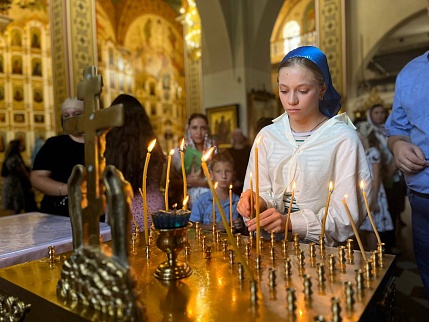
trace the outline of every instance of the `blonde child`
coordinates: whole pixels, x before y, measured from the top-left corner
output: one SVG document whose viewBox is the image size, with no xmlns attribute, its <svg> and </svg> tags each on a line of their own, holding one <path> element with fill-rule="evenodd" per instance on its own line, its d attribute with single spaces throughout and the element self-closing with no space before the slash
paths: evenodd
<svg viewBox="0 0 429 322">
<path fill-rule="evenodd" d="M 229 188 L 234 180 L 234 161 L 228 152 L 224 152 L 214 155 L 209 165 L 211 178 L 213 181 L 218 183 L 216 190 L 216 192 L 228 221 L 229 222 L 230 207 Z M 211 190 L 200 195 L 196 200 L 192 208 L 190 221 L 200 223 L 200 227 L 205 230 L 211 230 L 213 222 L 213 198 Z M 244 226 L 242 220 L 237 211 L 237 205 L 239 200 L 239 196 L 233 193 L 232 196 L 233 224 L 237 232 L 242 230 Z M 225 231 L 220 212 L 216 204 L 216 230 Z"/>
</svg>

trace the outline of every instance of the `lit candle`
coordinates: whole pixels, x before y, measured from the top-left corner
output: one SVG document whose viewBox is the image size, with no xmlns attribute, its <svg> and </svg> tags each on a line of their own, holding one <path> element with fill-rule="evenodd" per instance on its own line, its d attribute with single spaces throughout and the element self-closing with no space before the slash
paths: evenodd
<svg viewBox="0 0 429 322">
<path fill-rule="evenodd" d="M 189 196 L 186 196 L 183 201 L 183 205 L 182 208 L 183 210 L 187 210 L 187 204 L 189 201 Z"/>
<path fill-rule="evenodd" d="M 372 214 L 371 214 L 369 205 L 366 192 L 365 193 L 364 186 L 364 181 L 362 180 L 360 184 L 360 188 L 361 188 L 365 203 L 368 216 L 373 229 L 376 235 L 379 246 L 381 244 L 381 240 L 375 224 L 373 220 Z"/>
<path fill-rule="evenodd" d="M 174 153 L 175 152 L 174 149 L 171 149 L 169 154 L 168 157 L 167 166 L 166 177 L 165 196 L 165 208 L 168 212 L 169 209 L 168 200 L 168 196 L 170 177 L 170 170 L 171 166 L 172 156 Z"/>
<path fill-rule="evenodd" d="M 210 176 L 206 161 L 213 152 L 215 147 L 212 147 L 205 152 L 202 159 L 201 167 L 206 178 L 210 189 L 212 193 L 213 197 L 220 212 L 222 221 L 226 231 L 229 241 L 233 248 L 235 253 L 238 257 L 242 265 L 252 281 L 255 281 L 253 274 L 249 267 L 240 250 L 237 245 L 236 241 L 232 234 L 230 229 L 227 229 L 228 225 L 227 219 L 225 213 L 217 195 L 217 194 Z"/>
<path fill-rule="evenodd" d="M 253 219 L 254 205 L 253 188 L 253 182 L 252 173 L 250 173 L 250 188 L 251 192 L 250 201 L 250 219 Z"/>
<path fill-rule="evenodd" d="M 256 139 L 254 152 L 255 156 L 255 184 L 256 184 L 255 188 L 256 198 L 255 196 L 256 224 L 256 254 L 258 258 L 260 254 L 260 243 L 259 245 L 260 237 L 260 219 L 259 198 L 259 168 L 258 153 L 259 147 L 258 147 L 261 137 L 260 135 L 257 140 Z"/>
<path fill-rule="evenodd" d="M 216 217 L 216 213 L 215 200 L 213 195 L 212 205 L 213 221 L 213 225 L 217 226 L 216 225 L 217 220 Z M 218 184 L 218 182 L 215 182 L 214 184 L 214 188 L 216 191 Z"/>
<path fill-rule="evenodd" d="M 288 210 L 286 226 L 285 231 L 284 240 L 287 241 L 288 241 L 288 234 L 289 220 L 292 208 L 294 197 L 294 195 L 296 187 L 296 182 L 294 181 L 292 186 L 292 190 L 291 197 Z"/>
<path fill-rule="evenodd" d="M 329 191 L 327 200 L 325 208 L 325 211 L 322 223 L 322 227 L 321 238 L 322 240 L 324 237 L 325 231 L 325 227 L 327 218 L 330 201 L 331 196 L 333 188 L 333 183 L 334 182 L 330 181 L 329 186 Z"/>
<path fill-rule="evenodd" d="M 187 181 L 185 165 L 184 157 L 184 153 L 185 145 L 184 140 L 183 138 L 180 147 L 181 166 L 182 170 L 183 184 L 183 195 L 185 199 L 187 196 Z M 184 205 L 184 210 L 187 210 L 187 205 L 188 204 Z"/>
<path fill-rule="evenodd" d="M 148 244 L 149 237 L 148 232 L 148 227 L 147 218 L 148 214 L 147 195 L 147 189 L 146 184 L 148 165 L 150 160 L 151 152 L 153 149 L 156 143 L 156 139 L 155 139 L 150 142 L 150 143 L 148 147 L 143 174 L 143 182 L 142 186 L 143 194 L 142 192 L 143 204 L 143 213 L 144 221 L 145 241 L 147 246 Z"/>
<path fill-rule="evenodd" d="M 229 210 L 230 216 L 230 227 L 233 228 L 233 217 L 232 200 L 232 186 L 233 188 L 232 183 L 229 187 L 229 206 L 230 206 L 229 208 L 230 212 Z"/>
<path fill-rule="evenodd" d="M 366 255 L 361 241 L 359 236 L 358 231 L 354 222 L 351 214 L 346 202 L 347 195 L 346 194 L 342 200 L 342 202 L 349 217 L 350 222 L 351 224 L 356 238 L 364 261 L 367 261 Z"/>
</svg>

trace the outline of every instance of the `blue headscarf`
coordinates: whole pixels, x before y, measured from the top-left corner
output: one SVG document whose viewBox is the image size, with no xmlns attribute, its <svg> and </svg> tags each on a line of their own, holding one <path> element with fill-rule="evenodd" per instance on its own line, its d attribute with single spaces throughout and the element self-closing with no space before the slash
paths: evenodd
<svg viewBox="0 0 429 322">
<path fill-rule="evenodd" d="M 312 46 L 303 46 L 295 49 L 289 52 L 283 59 L 280 64 L 280 66 L 287 60 L 294 57 L 300 57 L 305 58 L 311 61 L 317 65 L 321 71 L 326 85 L 326 92 L 322 100 L 319 101 L 319 109 L 321 113 L 331 118 L 337 114 L 341 107 L 340 101 L 341 97 L 338 93 L 333 86 L 326 56 L 319 48 Z"/>
</svg>

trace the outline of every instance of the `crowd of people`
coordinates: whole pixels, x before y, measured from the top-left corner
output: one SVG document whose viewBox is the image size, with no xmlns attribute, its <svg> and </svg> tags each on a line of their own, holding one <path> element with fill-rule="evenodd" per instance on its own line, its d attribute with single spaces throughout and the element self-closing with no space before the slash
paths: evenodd
<svg viewBox="0 0 429 322">
<path fill-rule="evenodd" d="M 325 216 L 324 236 L 326 244 L 332 246 L 340 245 L 354 235 L 350 219 L 358 226 L 367 249 L 375 249 L 377 245 L 376 235 L 368 218 L 360 183 L 364 182 L 376 228 L 385 243 L 387 252 L 399 253 L 395 240 L 395 228 L 402 223 L 400 215 L 404 210 L 407 190 L 412 210 L 414 248 L 419 254 L 417 261 L 425 287 L 429 290 L 428 234 L 429 218 L 425 214 L 429 204 L 429 148 L 428 115 L 421 106 L 429 103 L 423 87 L 429 73 L 429 52 L 411 61 L 398 76 L 392 112 L 389 116 L 383 105 L 377 104 L 368 109 L 366 119 L 354 125 L 345 113 L 339 114 L 341 97 L 333 86 L 326 55 L 316 47 L 302 46 L 289 52 L 280 63 L 278 71 L 279 97 L 285 112 L 275 119 L 265 118 L 258 121 L 255 141 L 251 145 L 241 129 L 237 128 L 231 134 L 231 147 L 223 150 L 216 147 L 209 163 L 211 180 L 218 183 L 216 193 L 226 214 L 232 213 L 232 224 L 236 232 L 253 233 L 257 226 L 256 218 L 250 216 L 258 198 L 260 217 L 259 222 L 263 235 L 274 232 L 279 239 L 287 233 L 297 233 L 301 242 L 319 242 Z M 67 182 L 75 164 L 84 164 L 84 134 L 70 133 L 40 141 L 30 169 L 21 156 L 22 142 L 13 139 L 6 150 L 1 173 L 3 180 L 2 207 L 16 213 L 38 211 L 54 215 L 69 216 Z M 201 167 L 203 153 L 214 146 L 211 130 L 206 114 L 191 114 L 185 128 L 183 151 L 177 148 L 172 160 L 170 200 L 179 204 L 184 198 L 182 185 L 186 182 L 192 221 L 200 223 L 203 229 L 211 230 L 216 222 L 216 230 L 225 230 L 219 211 L 213 202 L 213 197 Z M 140 102 L 131 95 L 121 94 L 111 103 L 124 105 L 124 125 L 110 130 L 106 136 L 105 161 L 121 171 L 133 190 L 131 210 L 135 224 L 141 231 L 144 227 L 143 201 L 140 192 L 148 143 L 157 138 L 149 118 Z M 152 151 L 147 180 L 147 189 L 149 213 L 165 208 L 160 188 L 167 157 L 157 143 Z M 84 112 L 83 102 L 71 97 L 62 104 L 62 120 L 80 115 Z M 250 186 L 249 176 L 258 169 L 259 195 Z M 39 208 L 33 199 L 35 188 L 44 195 Z M 344 202 L 348 205 L 352 218 L 344 210 Z M 179 152 L 184 152 L 184 163 Z M 327 209 L 328 194 L 331 202 Z"/>
</svg>

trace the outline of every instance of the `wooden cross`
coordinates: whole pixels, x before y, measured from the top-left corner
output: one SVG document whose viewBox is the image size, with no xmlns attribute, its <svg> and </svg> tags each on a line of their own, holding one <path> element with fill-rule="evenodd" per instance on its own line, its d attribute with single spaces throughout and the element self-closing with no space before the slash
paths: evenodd
<svg viewBox="0 0 429 322">
<path fill-rule="evenodd" d="M 103 84 L 101 75 L 97 75 L 96 66 L 89 66 L 84 69 L 83 74 L 83 79 L 78 83 L 77 98 L 84 101 L 84 114 L 64 120 L 64 129 L 65 133 L 85 134 L 85 158 L 87 194 L 87 206 L 82 209 L 82 224 L 84 244 L 95 245 L 99 245 L 99 217 L 104 214 L 104 198 L 100 191 L 102 191 L 102 182 L 101 177 L 104 170 L 104 160 L 105 136 L 110 128 L 123 125 L 124 120 L 122 104 L 108 107 L 110 108 L 100 110 L 99 101 L 99 96 L 101 93 Z"/>
</svg>

